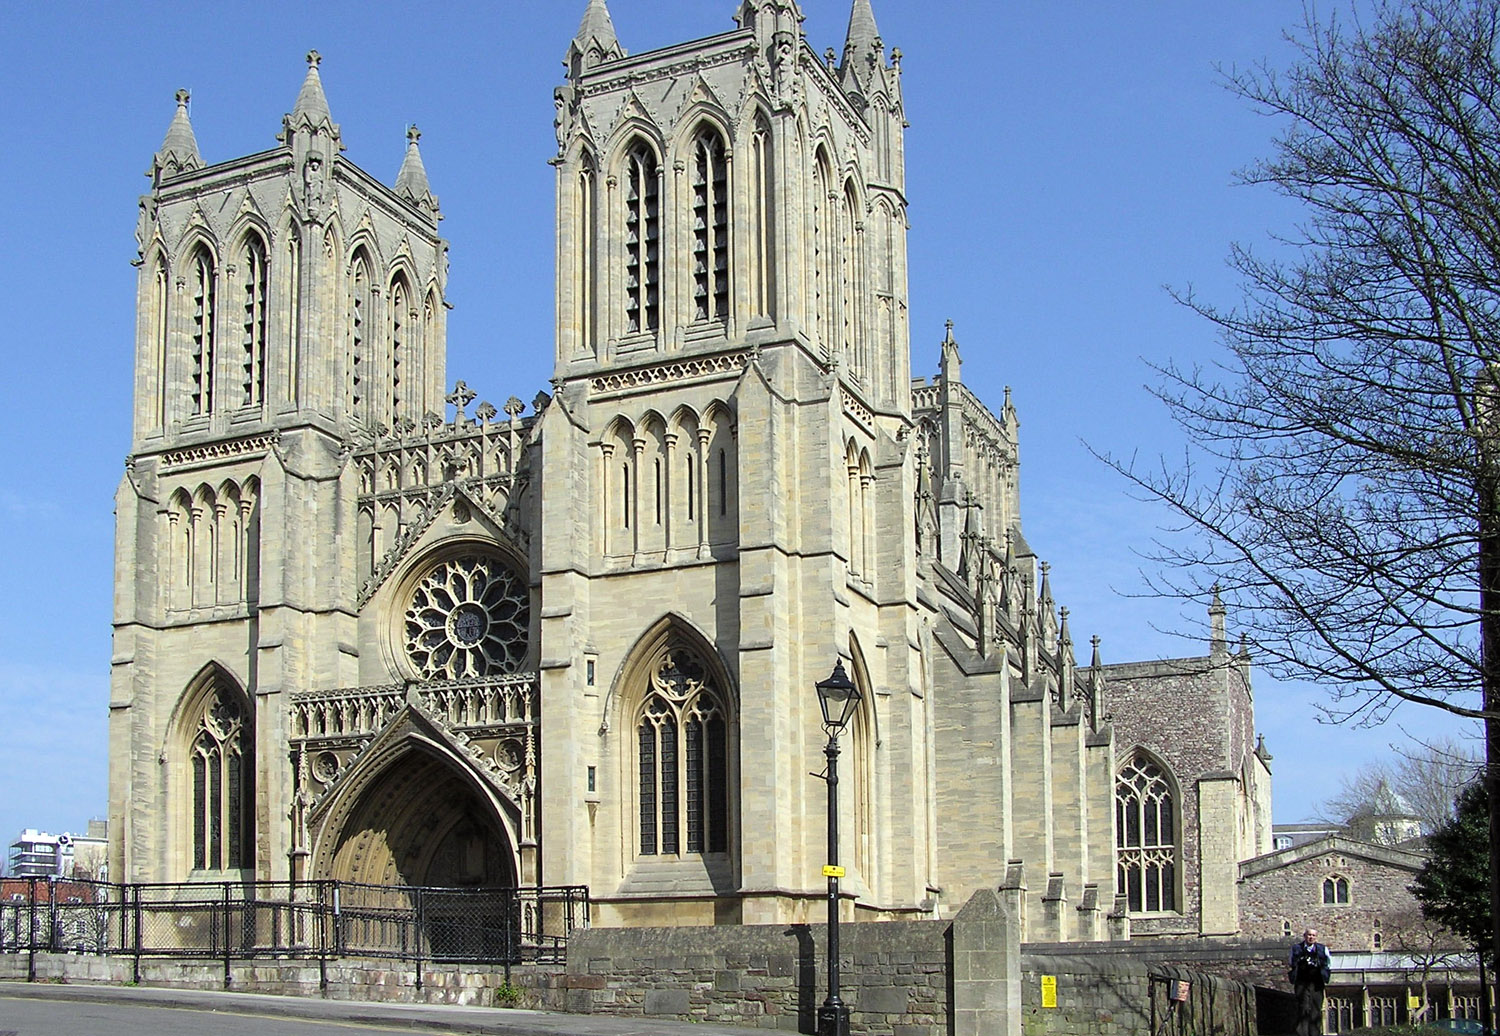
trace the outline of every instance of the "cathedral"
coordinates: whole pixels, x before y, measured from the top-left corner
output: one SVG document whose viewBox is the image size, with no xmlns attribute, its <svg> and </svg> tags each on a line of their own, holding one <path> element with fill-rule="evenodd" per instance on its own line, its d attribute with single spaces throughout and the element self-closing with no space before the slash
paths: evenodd
<svg viewBox="0 0 1500 1036">
<path fill-rule="evenodd" d="M 349 161 L 314 51 L 274 149 L 209 164 L 200 155 L 182 92 L 140 203 L 133 433 L 118 499 L 110 742 L 110 873 L 125 881 L 327 880 L 382 885 L 587 885 L 596 926 L 784 923 L 818 918 L 825 902 L 825 734 L 815 685 L 841 663 L 861 698 L 840 743 L 841 907 L 851 921 L 951 916 L 981 887 L 1010 895 L 1029 939 L 1062 941 L 1235 931 L 1238 864 L 1270 849 L 1270 758 L 1256 741 L 1248 654 L 1229 643 L 1217 601 L 1203 657 L 1111 665 L 1079 662 L 1067 614 L 1021 527 L 1016 408 L 982 401 L 962 382 L 960 349 L 950 325 L 930 377 L 913 377 L 908 322 L 902 54 L 881 41 L 870 0 L 854 0 L 841 52 L 809 45 L 798 0 L 742 0 L 728 32 L 639 54 L 625 50 L 603 0 L 589 0 L 556 91 L 556 356 L 548 390 L 489 402 L 445 370 L 447 249 L 415 130 L 392 187 Z"/>
</svg>

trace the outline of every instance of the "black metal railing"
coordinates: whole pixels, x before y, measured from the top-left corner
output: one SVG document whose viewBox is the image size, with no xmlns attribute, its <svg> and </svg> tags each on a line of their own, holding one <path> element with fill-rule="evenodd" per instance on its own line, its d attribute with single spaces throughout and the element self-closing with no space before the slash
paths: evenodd
<svg viewBox="0 0 1500 1036">
<path fill-rule="evenodd" d="M 341 958 L 387 958 L 416 962 L 419 974 L 423 962 L 510 964 L 563 962 L 569 933 L 589 924 L 590 902 L 587 886 L 454 888 L 369 885 L 335 881 L 285 882 L 224 881 L 169 884 L 121 884 L 66 879 L 16 878 L 0 881 L 0 952 L 32 954 L 31 977 L 37 952 L 130 955 L 138 962 L 145 956 L 223 961 L 227 981 L 233 962 L 270 957 L 333 960 Z"/>
</svg>

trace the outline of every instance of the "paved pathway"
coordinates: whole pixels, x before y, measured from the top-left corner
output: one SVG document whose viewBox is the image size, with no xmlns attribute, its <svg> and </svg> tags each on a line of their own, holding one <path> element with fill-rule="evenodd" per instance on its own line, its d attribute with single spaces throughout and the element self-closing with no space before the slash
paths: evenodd
<svg viewBox="0 0 1500 1036">
<path fill-rule="evenodd" d="M 120 1020 L 139 1011 L 161 1010 L 211 1012 L 221 1015 L 256 1016 L 305 1022 L 308 1032 L 336 1032 L 345 1027 L 496 1036 L 747 1036 L 770 1030 L 646 1019 L 472 1007 L 341 1001 L 244 993 L 74 984 L 65 985 L 0 981 L 0 1034 L 12 1032 L 25 1036 L 44 1031 L 14 1026 L 34 1017 L 49 1001 L 60 1011 L 67 1006 L 102 1005 L 115 1009 Z M 201 1032 L 227 1031 L 205 1023 L 197 1029 Z M 141 1028 L 138 1032 L 165 1032 L 165 1028 Z M 46 1032 L 79 1031 L 53 1027 Z M 278 1026 L 274 1032 L 298 1031 Z M 255 1032 L 247 1027 L 234 1031 Z"/>
</svg>

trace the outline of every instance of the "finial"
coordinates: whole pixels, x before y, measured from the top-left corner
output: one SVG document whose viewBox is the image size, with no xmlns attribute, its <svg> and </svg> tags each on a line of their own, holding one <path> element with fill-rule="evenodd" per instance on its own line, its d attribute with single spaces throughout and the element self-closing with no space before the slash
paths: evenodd
<svg viewBox="0 0 1500 1036">
<path fill-rule="evenodd" d="M 322 55 L 315 49 L 307 51 L 306 60 L 310 68 L 318 68 L 322 59 Z"/>
<path fill-rule="evenodd" d="M 175 92 L 175 99 L 179 108 L 188 108 L 191 99 L 191 95 L 189 91 L 185 89 L 180 89 Z"/>
<path fill-rule="evenodd" d="M 408 125 L 406 136 L 409 143 L 413 145 L 417 144 L 421 137 L 421 132 L 415 123 Z"/>
<path fill-rule="evenodd" d="M 953 337 L 954 323 L 952 319 L 945 320 L 945 326 L 948 340 L 952 341 Z"/>
</svg>

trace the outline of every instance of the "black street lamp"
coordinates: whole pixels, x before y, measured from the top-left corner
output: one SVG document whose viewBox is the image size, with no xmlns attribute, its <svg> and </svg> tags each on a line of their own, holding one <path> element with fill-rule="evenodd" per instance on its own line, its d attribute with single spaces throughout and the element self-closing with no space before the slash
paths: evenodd
<svg viewBox="0 0 1500 1036">
<path fill-rule="evenodd" d="M 829 735 L 826 747 L 827 820 L 828 826 L 827 861 L 822 873 L 827 877 L 828 921 L 827 951 L 828 995 L 817 1013 L 817 1036 L 850 1036 L 850 1012 L 839 996 L 839 879 L 845 871 L 838 864 L 838 817 L 837 780 L 838 737 L 852 718 L 861 698 L 860 692 L 846 674 L 841 660 L 837 660 L 830 677 L 816 684 L 825 729 Z"/>
</svg>

